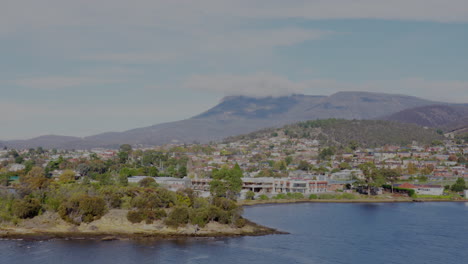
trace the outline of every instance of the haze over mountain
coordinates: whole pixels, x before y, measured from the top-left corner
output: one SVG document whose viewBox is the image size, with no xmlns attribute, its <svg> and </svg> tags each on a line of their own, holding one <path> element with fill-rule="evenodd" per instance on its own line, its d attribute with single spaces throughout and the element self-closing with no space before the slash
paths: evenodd
<svg viewBox="0 0 468 264">
<path fill-rule="evenodd" d="M 428 105 L 432 105 L 438 103 L 415 97 L 402 95 L 363 92 L 339 92 L 329 96 L 296 95 L 277 97 L 264 97 L 260 98 L 241 96 L 232 96 L 224 98 L 219 104 L 205 112 L 188 119 L 179 121 L 164 123 L 122 132 L 110 132 L 82 138 L 57 136 L 44 136 L 28 140 L 17 140 L 0 143 L 9 147 L 18 148 L 32 148 L 40 146 L 46 148 L 68 148 L 116 147 L 125 143 L 135 145 L 156 145 L 174 142 L 190 143 L 195 142 L 206 142 L 220 140 L 230 136 L 252 132 L 263 128 L 280 126 L 300 121 L 331 118 L 354 119 L 370 119 L 393 114 L 406 109 Z"/>
</svg>

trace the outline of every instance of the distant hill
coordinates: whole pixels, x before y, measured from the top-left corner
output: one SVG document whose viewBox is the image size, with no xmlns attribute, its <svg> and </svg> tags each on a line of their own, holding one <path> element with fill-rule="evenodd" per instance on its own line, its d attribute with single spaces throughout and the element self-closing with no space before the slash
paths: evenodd
<svg viewBox="0 0 468 264">
<path fill-rule="evenodd" d="M 447 132 L 468 128 L 468 105 L 430 105 L 407 109 L 384 117 L 381 119 L 415 124 L 430 127 L 439 128 Z"/>
<path fill-rule="evenodd" d="M 444 137 L 436 132 L 434 129 L 424 128 L 420 126 L 391 121 L 377 120 L 355 120 L 333 119 L 328 119 L 324 120 L 317 120 L 301 122 L 289 125 L 279 128 L 274 128 L 266 129 L 244 135 L 237 136 L 226 139 L 227 143 L 242 140 L 253 140 L 274 137 L 278 135 L 283 135 L 292 138 L 305 138 L 313 140 L 319 140 L 323 145 L 340 146 L 348 146 L 353 141 L 364 147 L 375 147 L 387 145 L 405 145 L 410 144 L 414 141 L 423 144 L 429 144 L 436 140 L 442 140 Z"/>
<path fill-rule="evenodd" d="M 49 149 L 57 148 L 57 149 L 61 148 L 70 142 L 81 142 L 83 139 L 76 137 L 64 136 L 52 135 L 46 135 L 27 140 L 15 140 L 4 142 L 3 141 L 3 145 L 20 149 L 34 148 L 41 147 L 45 147 Z M 0 141 L 0 147 L 2 144 Z"/>
<path fill-rule="evenodd" d="M 147 127 L 134 129 L 123 132 L 110 132 L 82 138 L 49 136 L 27 140 L 5 141 L 6 146 L 17 148 L 26 148 L 40 146 L 47 148 L 81 149 L 96 147 L 108 147 L 115 148 L 122 144 L 143 145 L 157 145 L 175 142 L 180 143 L 205 142 L 221 140 L 226 137 L 252 132 L 262 128 L 276 127 L 300 121 L 331 118 L 354 119 L 371 119 L 395 113 L 410 108 L 427 105 L 436 104 L 434 102 L 410 96 L 364 92 L 339 92 L 329 96 L 294 95 L 279 97 L 265 97 L 261 98 L 241 96 L 233 96 L 224 98 L 219 104 L 205 112 L 185 120 L 160 124 Z"/>
</svg>

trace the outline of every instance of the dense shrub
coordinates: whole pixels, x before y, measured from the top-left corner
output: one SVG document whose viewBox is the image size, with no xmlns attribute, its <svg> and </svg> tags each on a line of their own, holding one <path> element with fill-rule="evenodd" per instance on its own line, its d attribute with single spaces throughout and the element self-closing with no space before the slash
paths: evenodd
<svg viewBox="0 0 468 264">
<path fill-rule="evenodd" d="M 226 224 L 230 223 L 230 220 L 229 213 L 216 206 L 210 206 L 210 208 L 208 210 L 208 216 L 210 221 L 213 221 L 218 222 L 222 224 Z"/>
<path fill-rule="evenodd" d="M 143 221 L 144 219 L 144 214 L 143 214 L 138 210 L 132 210 L 127 213 L 127 219 L 132 223 L 139 223 Z"/>
<path fill-rule="evenodd" d="M 61 218 L 68 222 L 75 224 L 79 224 L 83 222 L 88 223 L 98 219 L 102 217 L 106 213 L 107 209 L 106 204 L 103 198 L 95 196 L 82 195 L 72 198 L 65 202 L 60 206 L 58 211 Z"/>
<path fill-rule="evenodd" d="M 130 222 L 135 223 L 139 223 L 143 221 L 144 219 L 147 224 L 150 224 L 157 220 L 159 220 L 167 216 L 167 215 L 164 209 L 148 210 L 150 209 L 140 209 L 138 210 L 133 210 L 128 212 L 127 214 L 127 218 Z"/>
<path fill-rule="evenodd" d="M 330 194 L 326 193 L 324 194 L 320 194 L 318 195 L 318 199 L 334 199 L 338 196 L 335 194 Z"/>
<path fill-rule="evenodd" d="M 416 197 L 416 193 L 414 189 L 410 189 L 397 187 L 393 187 L 393 191 L 396 192 L 400 193 L 404 193 L 408 194 L 409 197 Z M 391 189 L 391 185 L 383 185 L 381 186 L 385 189 Z"/>
<path fill-rule="evenodd" d="M 38 215 L 41 209 L 41 204 L 39 200 L 33 198 L 25 197 L 24 199 L 20 200 L 15 200 L 13 203 L 12 208 L 12 212 L 16 217 L 24 219 L 27 218 L 32 218 Z"/>
<path fill-rule="evenodd" d="M 196 199 L 195 197 L 192 207 L 196 209 L 201 208 L 207 208 L 209 207 L 209 203 L 207 199 L 201 197 L 197 197 Z"/>
<path fill-rule="evenodd" d="M 341 194 L 336 198 L 341 199 L 346 199 L 350 200 L 358 198 L 357 196 L 351 193 L 343 193 Z"/>
<path fill-rule="evenodd" d="M 236 209 L 239 206 L 234 201 L 229 199 L 220 197 L 217 197 L 213 199 L 213 205 L 214 205 L 222 209 L 222 210 L 229 211 Z"/>
<path fill-rule="evenodd" d="M 246 200 L 254 200 L 255 196 L 255 193 L 252 191 L 248 191 L 246 194 Z"/>
<path fill-rule="evenodd" d="M 204 227 L 210 220 L 210 216 L 209 214 L 210 212 L 208 208 L 197 208 L 199 209 L 194 209 L 190 210 L 190 223 L 196 225 L 197 225 L 200 227 Z"/>
<path fill-rule="evenodd" d="M 301 193 L 297 193 L 297 192 L 295 193 L 287 193 L 287 198 L 290 199 L 303 199 L 304 197 L 305 196 Z"/>
<path fill-rule="evenodd" d="M 177 197 L 175 193 L 162 188 L 157 188 L 157 189 L 144 192 L 133 198 L 131 203 L 132 207 L 140 209 L 146 209 L 167 208 L 171 207 L 177 203 Z"/>
<path fill-rule="evenodd" d="M 157 187 L 158 185 L 155 180 L 154 178 L 148 177 L 146 178 L 145 178 L 139 181 L 139 183 L 138 183 L 140 187 Z"/>
<path fill-rule="evenodd" d="M 190 218 L 189 213 L 189 208 L 182 206 L 178 206 L 173 208 L 173 209 L 169 214 L 165 221 L 166 225 L 173 227 L 177 227 L 188 223 Z"/>
<path fill-rule="evenodd" d="M 246 220 L 244 218 L 240 218 L 235 221 L 235 226 L 239 228 L 241 228 L 245 226 L 246 224 Z"/>
<path fill-rule="evenodd" d="M 281 193 L 277 194 L 277 195 L 272 198 L 274 199 L 286 199 L 287 197 L 287 195 L 283 193 Z"/>
<path fill-rule="evenodd" d="M 263 194 L 258 197 L 260 200 L 268 200 L 269 198 L 267 195 Z"/>
<path fill-rule="evenodd" d="M 310 194 L 309 197 L 309 199 L 318 199 L 318 196 L 315 194 Z"/>
</svg>

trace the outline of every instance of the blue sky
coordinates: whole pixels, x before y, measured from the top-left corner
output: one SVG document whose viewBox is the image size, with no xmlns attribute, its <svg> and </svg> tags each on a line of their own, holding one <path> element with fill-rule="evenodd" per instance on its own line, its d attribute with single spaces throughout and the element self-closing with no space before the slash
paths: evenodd
<svg viewBox="0 0 468 264">
<path fill-rule="evenodd" d="M 355 90 L 406 94 L 441 101 L 468 103 L 468 1 L 462 0 L 308 0 L 231 0 L 155 0 L 151 1 L 95 0 L 69 1 L 65 0 L 23 1 L 3 0 L 0 12 L 0 139 L 25 138 L 47 134 L 83 136 L 109 131 L 118 131 L 191 117 L 215 105 L 225 95 L 277 96 L 298 93 L 328 95 L 338 91 Z"/>
</svg>

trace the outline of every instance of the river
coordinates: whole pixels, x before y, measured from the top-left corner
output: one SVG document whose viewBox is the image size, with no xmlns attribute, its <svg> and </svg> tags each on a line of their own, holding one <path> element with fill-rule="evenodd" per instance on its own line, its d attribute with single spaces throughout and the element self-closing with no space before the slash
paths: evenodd
<svg viewBox="0 0 468 264">
<path fill-rule="evenodd" d="M 256 237 L 187 239 L 167 240 L 117 241 L 56 240 L 44 241 L 0 240 L 0 263 L 10 264 L 21 263 L 113 264 L 142 263 L 206 263 L 210 264 L 249 263 L 289 264 L 294 263 L 320 264 L 343 263 L 375 264 L 390 263 L 413 264 L 468 263 L 468 203 L 435 203 L 391 203 L 361 204 L 315 203 L 269 205 L 246 207 L 244 215 L 255 222 L 289 232 L 289 235 L 275 235 Z"/>
</svg>

